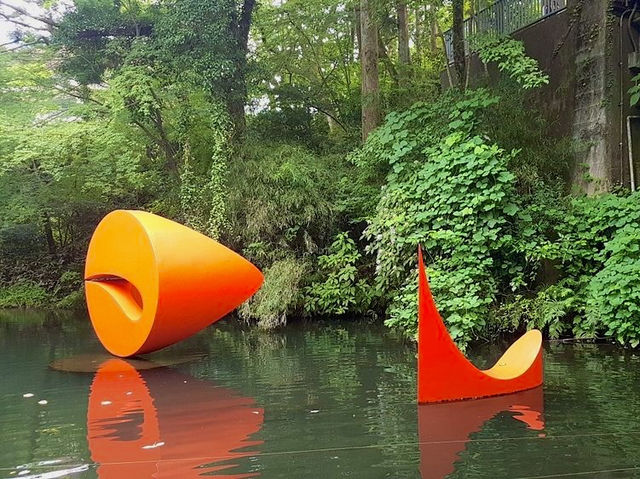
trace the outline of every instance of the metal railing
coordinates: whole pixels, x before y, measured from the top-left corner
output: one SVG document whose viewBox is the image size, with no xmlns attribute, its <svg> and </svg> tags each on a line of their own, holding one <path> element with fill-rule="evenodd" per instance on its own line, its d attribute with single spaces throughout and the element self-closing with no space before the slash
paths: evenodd
<svg viewBox="0 0 640 479">
<path fill-rule="evenodd" d="M 507 35 L 565 9 L 567 0 L 498 0 L 497 2 L 464 21 L 465 53 L 468 53 L 468 44 L 466 40 L 473 34 L 490 33 L 501 35 Z M 449 62 L 453 62 L 453 34 L 451 29 L 443 33 L 446 54 Z"/>
</svg>

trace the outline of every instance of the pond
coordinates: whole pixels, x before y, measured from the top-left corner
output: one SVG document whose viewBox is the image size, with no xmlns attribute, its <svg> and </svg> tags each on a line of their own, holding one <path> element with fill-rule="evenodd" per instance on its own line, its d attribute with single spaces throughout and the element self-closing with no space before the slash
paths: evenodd
<svg viewBox="0 0 640 479">
<path fill-rule="evenodd" d="M 170 478 L 211 477 L 431 478 L 450 477 L 523 478 L 546 477 L 640 477 L 640 354 L 607 345 L 545 343 L 545 388 L 493 399 L 417 407 L 415 401 L 415 347 L 379 325 L 348 322 L 331 322 L 294 325 L 280 332 L 266 333 L 224 320 L 183 343 L 129 363 L 103 354 L 86 318 L 59 313 L 0 311 L 0 478 Z M 502 346 L 483 346 L 469 354 L 481 366 L 498 357 Z"/>
</svg>

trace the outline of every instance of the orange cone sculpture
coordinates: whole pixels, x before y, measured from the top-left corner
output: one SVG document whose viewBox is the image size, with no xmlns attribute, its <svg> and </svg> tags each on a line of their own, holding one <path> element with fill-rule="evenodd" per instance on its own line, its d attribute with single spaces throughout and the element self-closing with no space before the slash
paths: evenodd
<svg viewBox="0 0 640 479">
<path fill-rule="evenodd" d="M 418 403 L 429 403 L 478 398 L 506 394 L 531 389 L 542 384 L 543 380 L 542 345 L 542 337 L 539 330 L 531 330 L 518 339 L 503 355 L 493 367 L 487 370 L 479 370 L 461 353 L 449 335 L 436 306 L 430 291 L 420 248 L 418 254 L 419 271 L 418 308 Z"/>
<path fill-rule="evenodd" d="M 263 274 L 246 259 L 213 240 L 182 225 L 156 215 L 140 211 L 116 210 L 107 215 L 98 225 L 90 242 L 85 268 L 85 285 L 87 304 L 93 326 L 100 341 L 109 352 L 117 356 L 126 357 L 157 350 L 188 337 L 223 317 L 256 292 L 263 282 Z"/>
</svg>

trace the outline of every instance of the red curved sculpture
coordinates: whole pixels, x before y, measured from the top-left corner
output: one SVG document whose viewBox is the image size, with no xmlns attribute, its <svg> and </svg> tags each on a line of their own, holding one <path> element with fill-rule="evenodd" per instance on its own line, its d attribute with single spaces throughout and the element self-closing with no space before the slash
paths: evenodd
<svg viewBox="0 0 640 479">
<path fill-rule="evenodd" d="M 88 309 L 94 329 L 103 346 L 113 355 L 124 357 L 155 351 L 190 336 L 223 317 L 255 293 L 263 282 L 263 274 L 247 260 L 214 240 L 184 226 L 156 215 L 141 211 L 117 210 L 105 216 L 96 228 L 89 245 L 85 268 L 85 289 Z"/>
<path fill-rule="evenodd" d="M 103 363 L 95 374 L 90 392 L 87 419 L 88 441 L 92 460 L 98 463 L 97 474 L 102 479 L 142 478 L 183 479 L 202 477 L 222 477 L 239 479 L 258 476 L 257 473 L 228 475 L 225 471 L 235 466 L 234 460 L 257 453 L 248 449 L 263 443 L 251 439 L 251 435 L 260 430 L 263 422 L 264 410 L 256 406 L 253 399 L 242 397 L 228 390 L 166 368 L 150 369 L 139 372 L 125 360 L 112 359 Z"/>
<path fill-rule="evenodd" d="M 531 330 L 518 339 L 503 355 L 491 369 L 479 370 L 461 353 L 450 336 L 441 318 L 431 294 L 425 270 L 421 248 L 418 252 L 419 276 L 418 287 L 418 403 L 427 403 L 462 400 L 507 394 L 537 387 L 543 383 L 542 336 L 539 330 Z"/>
<path fill-rule="evenodd" d="M 536 431 L 541 435 L 545 425 L 543 414 L 544 406 L 542 386 L 534 389 L 508 395 L 481 399 L 473 401 L 462 401 L 450 403 L 428 404 L 418 406 L 418 427 L 420 446 L 420 471 L 422 479 L 441 479 L 454 472 L 456 462 L 469 441 L 472 434 L 481 430 L 484 424 L 502 412 L 512 413 L 514 419 L 525 424 L 528 429 Z"/>
</svg>

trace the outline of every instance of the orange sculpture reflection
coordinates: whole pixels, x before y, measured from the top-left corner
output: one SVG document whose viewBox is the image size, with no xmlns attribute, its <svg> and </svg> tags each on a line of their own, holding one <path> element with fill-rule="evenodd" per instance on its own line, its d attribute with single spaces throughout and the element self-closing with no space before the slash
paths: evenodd
<svg viewBox="0 0 640 479">
<path fill-rule="evenodd" d="M 139 371 L 122 359 L 112 359 L 103 363 L 95 375 L 90 392 L 87 422 L 88 440 L 92 460 L 99 464 L 97 471 L 101 479 L 144 478 L 193 478 L 202 476 L 211 477 L 241 478 L 256 477 L 257 473 L 226 475 L 223 470 L 234 467 L 233 460 L 256 454 L 254 447 L 262 443 L 249 438 L 262 427 L 264 410 L 256 407 L 253 399 L 239 396 L 227 389 L 163 368 Z"/>
<path fill-rule="evenodd" d="M 449 335 L 437 309 L 428 284 L 421 249 L 418 249 L 419 276 L 418 291 L 418 403 L 428 403 L 478 398 L 506 394 L 533 388 L 543 384 L 542 336 L 539 330 L 531 330 L 518 339 L 503 355 L 491 369 L 479 370 L 463 355 Z"/>
<path fill-rule="evenodd" d="M 100 341 L 109 352 L 117 356 L 126 357 L 149 352 L 168 346 L 195 333 L 226 315 L 255 293 L 263 282 L 263 274 L 247 260 L 214 240 L 184 226 L 159 216 L 141 211 L 116 210 L 104 217 L 94 232 L 88 250 L 85 268 L 85 285 L 87 304 L 93 326 Z"/>
<path fill-rule="evenodd" d="M 418 423 L 420 447 L 420 471 L 422 479 L 441 479 L 454 471 L 456 462 L 473 433 L 480 431 L 485 423 L 502 412 L 513 413 L 513 418 L 524 423 L 529 430 L 543 431 L 545 426 L 543 415 L 544 407 L 542 386 L 534 389 L 507 395 L 468 401 L 418 405 Z"/>
</svg>

